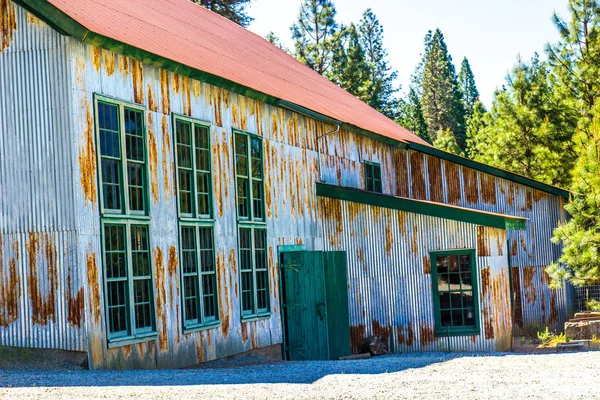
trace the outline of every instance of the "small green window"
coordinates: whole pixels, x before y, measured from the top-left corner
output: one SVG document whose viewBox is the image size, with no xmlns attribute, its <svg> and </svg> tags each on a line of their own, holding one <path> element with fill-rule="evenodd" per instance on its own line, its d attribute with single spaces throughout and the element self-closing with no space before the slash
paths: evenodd
<svg viewBox="0 0 600 400">
<path fill-rule="evenodd" d="M 260 138 L 247 134 L 235 131 L 234 136 L 235 164 L 238 219 L 248 221 L 264 221 L 264 195 L 263 172 L 263 152 L 262 141 Z"/>
<path fill-rule="evenodd" d="M 181 217 L 196 218 L 212 218 L 212 191 L 210 137 L 210 129 L 206 124 L 197 122 L 183 117 L 176 117 L 175 121 L 176 153 L 176 161 L 179 205 L 179 213 Z"/>
<path fill-rule="evenodd" d="M 365 162 L 364 165 L 365 187 L 366 190 L 369 191 L 381 193 L 382 191 L 381 173 L 381 169 L 380 164 L 376 163 L 369 162 Z"/>
<path fill-rule="evenodd" d="M 269 291 L 267 251 L 267 239 L 266 230 L 261 228 L 239 227 L 239 234 L 240 258 L 241 283 L 242 313 L 242 317 L 251 317 L 269 313 Z"/>
<path fill-rule="evenodd" d="M 185 325 L 188 329 L 216 322 L 218 322 L 216 269 L 215 264 L 213 227 L 202 227 L 191 225 L 181 225 L 181 259 L 183 282 L 184 317 Z"/>
<path fill-rule="evenodd" d="M 435 330 L 436 336 L 451 336 L 474 335 L 479 334 L 479 318 L 476 259 L 474 250 L 458 250 L 455 251 L 431 252 L 431 259 L 434 309 L 436 326 Z"/>
<path fill-rule="evenodd" d="M 147 170 L 147 162 L 145 140 L 144 110 L 126 103 L 97 100 L 97 120 L 100 154 L 100 178 L 102 190 L 101 199 L 102 214 L 139 215 L 148 215 Z"/>
<path fill-rule="evenodd" d="M 153 285 L 150 261 L 149 234 L 147 225 L 127 223 L 103 223 L 103 242 L 105 274 L 105 288 L 107 307 L 108 331 L 110 340 L 134 338 L 143 334 L 153 333 L 155 329 L 153 303 Z"/>
</svg>

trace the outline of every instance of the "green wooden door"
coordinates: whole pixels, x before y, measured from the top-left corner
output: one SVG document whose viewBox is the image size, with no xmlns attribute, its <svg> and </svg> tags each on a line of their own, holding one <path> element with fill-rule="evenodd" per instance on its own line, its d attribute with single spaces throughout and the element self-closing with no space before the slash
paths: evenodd
<svg viewBox="0 0 600 400">
<path fill-rule="evenodd" d="M 342 252 L 315 252 L 297 251 L 281 253 L 280 258 L 282 284 L 281 289 L 284 329 L 284 352 L 286 360 L 326 360 L 350 354 L 350 346 L 346 266 L 346 254 Z"/>
</svg>

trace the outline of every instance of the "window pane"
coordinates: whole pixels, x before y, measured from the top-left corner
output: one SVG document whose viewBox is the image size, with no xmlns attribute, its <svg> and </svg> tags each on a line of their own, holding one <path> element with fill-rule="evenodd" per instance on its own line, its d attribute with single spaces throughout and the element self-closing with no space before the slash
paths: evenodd
<svg viewBox="0 0 600 400">
<path fill-rule="evenodd" d="M 198 195 L 197 193 L 198 207 L 198 215 L 210 215 L 210 187 L 209 183 L 210 175 L 207 173 L 197 173 L 197 187 Z"/>
<path fill-rule="evenodd" d="M 129 196 L 130 210 L 133 211 L 145 211 L 144 185 L 145 165 L 137 163 L 128 163 Z"/>
<path fill-rule="evenodd" d="M 182 228 L 182 266 L 184 274 L 197 274 L 198 270 L 197 266 L 196 253 L 196 240 L 195 229 L 190 227 Z"/>
<path fill-rule="evenodd" d="M 249 181 L 247 179 L 239 178 L 237 180 L 237 184 L 238 216 L 244 218 L 249 218 L 248 201 L 248 185 Z"/>
<path fill-rule="evenodd" d="M 121 180 L 120 167 L 120 161 L 111 159 L 102 159 L 102 175 L 103 201 L 105 209 L 114 210 L 121 210 L 120 195 Z"/>
<path fill-rule="evenodd" d="M 105 266 L 107 279 L 118 278 L 127 278 L 126 256 L 125 245 L 125 226 L 119 225 L 105 225 L 104 230 Z"/>
<path fill-rule="evenodd" d="M 201 258 L 201 269 L 203 273 L 210 272 L 215 272 L 214 258 L 213 233 L 212 228 L 200 228 L 199 231 L 200 246 Z"/>
<path fill-rule="evenodd" d="M 135 311 L 136 329 L 143 329 L 152 328 L 151 301 L 151 280 L 149 279 L 134 280 L 134 301 Z"/>
<path fill-rule="evenodd" d="M 214 275 L 204 275 L 202 278 L 203 291 L 204 313 L 204 317 L 208 319 L 215 319 L 217 310 L 216 311 L 215 297 L 216 293 L 215 288 L 215 279 Z"/>
<path fill-rule="evenodd" d="M 253 214 L 255 219 L 264 219 L 263 210 L 263 201 L 262 190 L 263 188 L 262 181 L 252 181 L 253 187 L 252 191 L 253 197 Z"/>
<path fill-rule="evenodd" d="M 258 179 L 262 179 L 262 144 L 260 140 L 255 138 L 251 138 L 251 159 L 252 177 Z"/>
<path fill-rule="evenodd" d="M 126 281 L 119 281 L 115 282 L 108 282 L 107 284 L 108 296 L 107 294 L 108 302 L 108 318 L 109 328 L 108 326 L 109 333 L 118 333 L 123 332 L 127 333 L 128 329 L 127 323 L 128 303 L 126 293 Z"/>
<path fill-rule="evenodd" d="M 185 320 L 188 321 L 198 322 L 199 318 L 198 311 L 198 293 L 197 276 L 185 276 L 184 279 L 184 286 L 185 308 Z"/>
<path fill-rule="evenodd" d="M 134 277 L 150 277 L 150 260 L 148 240 L 148 230 L 147 226 L 131 226 L 131 238 L 132 260 L 133 263 L 132 268 Z"/>
<path fill-rule="evenodd" d="M 180 212 L 184 214 L 192 214 L 193 210 L 193 206 L 192 203 L 193 199 L 192 194 L 192 174 L 190 170 L 179 169 L 179 188 L 180 208 Z"/>
</svg>

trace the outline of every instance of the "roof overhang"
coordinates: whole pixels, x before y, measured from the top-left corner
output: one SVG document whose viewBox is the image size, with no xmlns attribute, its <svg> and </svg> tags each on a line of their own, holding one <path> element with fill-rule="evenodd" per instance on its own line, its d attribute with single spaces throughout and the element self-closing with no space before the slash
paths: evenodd
<svg viewBox="0 0 600 400">
<path fill-rule="evenodd" d="M 481 211 L 434 202 L 411 199 L 366 191 L 353 188 L 332 185 L 316 182 L 317 196 L 379 207 L 463 222 L 506 230 L 525 230 L 528 219 L 525 218 Z"/>
</svg>

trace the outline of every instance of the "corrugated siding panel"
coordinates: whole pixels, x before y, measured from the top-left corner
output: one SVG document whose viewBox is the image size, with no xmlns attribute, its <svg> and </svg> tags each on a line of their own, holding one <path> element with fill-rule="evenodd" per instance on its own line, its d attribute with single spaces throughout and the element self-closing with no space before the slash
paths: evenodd
<svg viewBox="0 0 600 400">
<path fill-rule="evenodd" d="M 478 227 L 474 225 L 337 200 L 319 198 L 319 211 L 324 217 L 322 229 L 326 250 L 347 252 L 348 260 L 351 333 L 353 346 L 362 338 L 374 334 L 383 334 L 390 338 L 391 351 L 398 352 L 419 351 L 488 351 L 510 349 L 511 335 L 509 282 L 506 234 L 502 230 Z M 454 249 L 469 248 L 478 250 L 477 264 L 480 293 L 481 331 L 478 336 L 443 338 L 436 338 L 434 334 L 434 322 L 429 255 L 429 251 Z M 479 249 L 481 243 L 486 249 Z"/>
<path fill-rule="evenodd" d="M 0 139 L 0 264 L 1 298 L 0 317 L 0 345 L 85 351 L 84 299 L 82 275 L 78 268 L 76 247 L 77 243 L 72 164 L 73 156 L 69 135 L 71 120 L 70 105 L 70 72 L 64 38 L 21 8 L 8 2 L 8 9 L 0 12 L 14 12 L 16 24 L 9 47 L 0 52 Z"/>
</svg>

